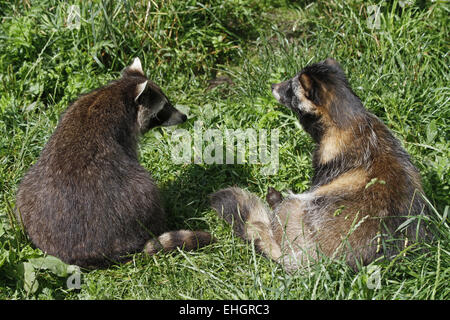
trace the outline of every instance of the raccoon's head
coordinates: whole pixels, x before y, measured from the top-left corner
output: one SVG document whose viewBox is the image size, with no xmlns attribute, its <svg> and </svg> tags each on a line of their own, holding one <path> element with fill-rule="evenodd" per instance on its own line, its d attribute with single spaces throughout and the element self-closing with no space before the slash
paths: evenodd
<svg viewBox="0 0 450 320">
<path fill-rule="evenodd" d="M 304 128 L 315 140 L 319 140 L 325 129 L 330 126 L 336 126 L 340 128 L 348 127 L 364 109 L 358 97 L 355 95 L 350 87 L 343 71 L 339 65 L 334 59 L 329 58 L 325 60 L 306 67 L 292 78 L 286 81 L 272 85 L 272 93 L 278 102 L 288 107 L 295 112 Z"/>
<path fill-rule="evenodd" d="M 173 106 L 167 97 L 159 87 L 154 83 L 146 78 L 143 71 L 141 63 L 139 58 L 135 58 L 132 64 L 123 71 L 123 77 L 132 77 L 135 84 L 133 95 L 134 100 L 137 105 L 137 123 L 141 134 L 142 134 L 155 127 L 160 126 L 170 126 L 180 124 L 187 120 L 187 116 L 175 108 Z"/>
</svg>

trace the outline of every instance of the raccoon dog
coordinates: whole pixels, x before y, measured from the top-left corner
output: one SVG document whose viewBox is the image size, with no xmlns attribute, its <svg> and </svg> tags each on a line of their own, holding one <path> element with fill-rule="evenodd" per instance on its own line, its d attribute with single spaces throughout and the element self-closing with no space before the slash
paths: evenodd
<svg viewBox="0 0 450 320">
<path fill-rule="evenodd" d="M 427 237 L 423 219 L 427 213 L 422 195 L 421 179 L 418 172 L 400 143 L 377 117 L 366 110 L 349 85 L 342 69 L 336 61 L 330 58 L 324 61 L 307 66 L 293 78 L 281 83 L 272 85 L 272 93 L 277 100 L 295 113 L 305 131 L 310 134 L 316 144 L 312 161 L 314 172 L 310 190 L 301 194 L 289 193 L 285 198 L 273 188 L 269 188 L 266 199 L 273 211 L 254 195 L 236 187 L 221 190 L 211 195 L 211 205 L 227 222 L 232 223 L 234 232 L 244 239 L 254 242 L 256 248 L 266 255 L 282 264 L 286 270 L 291 271 L 316 260 L 321 252 L 331 258 L 345 257 L 345 261 L 354 268 L 369 263 L 380 256 L 391 257 L 407 244 Z"/>
<path fill-rule="evenodd" d="M 80 97 L 68 107 L 37 161 L 25 175 L 17 192 L 16 211 L 31 240 L 38 248 L 69 263 L 85 267 L 100 267 L 126 260 L 125 255 L 143 250 L 149 254 L 178 247 L 193 249 L 209 243 L 211 239 L 209 233 L 182 230 L 163 233 L 166 229 L 166 213 L 162 207 L 158 189 L 148 173 L 138 162 L 137 149 L 138 136 L 157 126 L 167 126 L 183 123 L 188 117 L 174 108 L 160 88 L 145 77 L 140 61 L 137 57 L 131 65 L 124 70 L 120 79 Z"/>
</svg>

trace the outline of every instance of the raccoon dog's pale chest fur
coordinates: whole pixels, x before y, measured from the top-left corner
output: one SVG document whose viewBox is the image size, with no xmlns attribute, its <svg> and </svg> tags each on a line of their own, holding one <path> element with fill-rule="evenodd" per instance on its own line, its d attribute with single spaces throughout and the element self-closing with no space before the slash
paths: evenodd
<svg viewBox="0 0 450 320">
<path fill-rule="evenodd" d="M 126 255 L 143 250 L 150 254 L 162 249 L 168 250 L 179 246 L 190 250 L 210 242 L 211 238 L 207 232 L 180 231 L 166 232 L 156 239 L 151 239 L 166 231 L 166 214 L 162 206 L 158 189 L 147 171 L 139 164 L 136 149 L 138 136 L 157 126 L 175 125 L 185 121 L 187 117 L 173 107 L 160 88 L 145 77 L 140 61 L 137 57 L 131 65 L 125 69 L 120 79 L 80 97 L 68 107 L 37 161 L 26 174 L 19 187 L 16 204 L 16 211 L 33 243 L 48 254 L 56 256 L 68 263 L 88 267 L 104 266 L 127 259 Z"/>
<path fill-rule="evenodd" d="M 234 231 L 243 238 L 254 242 L 257 248 L 266 255 L 280 262 L 289 272 L 317 259 L 319 252 L 331 257 L 344 257 L 351 267 L 367 264 L 382 255 L 389 258 L 409 243 L 427 238 L 423 217 L 427 213 L 419 174 L 399 142 L 379 119 L 364 108 L 360 100 L 351 89 L 339 64 L 334 59 L 328 59 L 306 67 L 293 78 L 281 83 L 272 85 L 273 95 L 279 102 L 288 107 L 296 114 L 305 131 L 309 133 L 316 143 L 313 159 L 314 173 L 310 190 L 302 194 L 289 193 L 284 199 L 278 191 L 270 188 L 266 198 L 273 212 L 256 196 L 236 187 L 220 190 L 211 196 L 212 207 L 228 222 L 233 224 Z M 407 226 L 399 230 L 403 222 L 414 217 Z"/>
</svg>

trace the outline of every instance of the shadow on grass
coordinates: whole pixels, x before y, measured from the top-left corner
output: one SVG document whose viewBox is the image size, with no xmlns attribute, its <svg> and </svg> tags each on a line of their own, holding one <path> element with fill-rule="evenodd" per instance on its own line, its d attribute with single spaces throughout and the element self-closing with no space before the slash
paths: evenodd
<svg viewBox="0 0 450 320">
<path fill-rule="evenodd" d="M 208 230 L 208 226 L 203 218 L 203 213 L 210 208 L 208 195 L 222 188 L 235 185 L 242 186 L 246 186 L 251 175 L 250 173 L 251 167 L 244 165 L 200 165 L 192 164 L 187 167 L 185 171 L 174 180 L 167 183 L 161 186 L 161 192 L 166 210 L 169 217 L 169 229 L 172 230 L 183 228 Z"/>
</svg>

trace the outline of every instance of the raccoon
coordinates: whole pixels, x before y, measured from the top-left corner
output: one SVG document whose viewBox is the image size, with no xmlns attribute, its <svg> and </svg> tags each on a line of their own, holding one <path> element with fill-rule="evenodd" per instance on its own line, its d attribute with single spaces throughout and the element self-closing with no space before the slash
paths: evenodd
<svg viewBox="0 0 450 320">
<path fill-rule="evenodd" d="M 414 241 L 430 240 L 429 233 L 424 224 L 428 213 L 423 196 L 420 176 L 407 153 L 386 126 L 374 115 L 365 109 L 359 98 L 352 90 L 341 67 L 336 60 L 329 58 L 323 61 L 307 66 L 291 79 L 272 85 L 272 92 L 277 101 L 291 109 L 297 116 L 303 128 L 312 138 L 316 145 L 312 159 L 314 172 L 309 190 L 301 194 L 287 193 L 286 197 L 273 188 L 269 188 L 266 199 L 270 207 L 254 195 L 240 188 L 232 187 L 220 190 L 210 196 L 212 206 L 227 222 L 232 224 L 234 232 L 245 240 L 253 241 L 257 249 L 269 257 L 281 263 L 287 271 L 293 271 L 316 261 L 322 253 L 331 258 L 343 258 L 354 269 L 367 264 L 382 256 L 389 258 Z"/>
<path fill-rule="evenodd" d="M 210 243 L 211 237 L 208 232 L 183 230 L 167 232 L 166 214 L 162 206 L 159 191 L 149 174 L 138 162 L 137 147 L 138 137 L 154 127 L 175 125 L 187 121 L 187 116 L 176 109 L 159 87 L 145 76 L 139 58 L 135 58 L 132 64 L 123 70 L 121 78 L 103 87 L 81 96 L 67 108 L 37 161 L 25 175 L 19 186 L 16 199 L 16 212 L 33 244 L 48 254 L 58 257 L 67 263 L 89 268 L 103 267 L 129 260 L 129 255 L 143 250 L 149 254 L 162 250 L 170 250 L 176 248 L 194 249 Z"/>
</svg>

